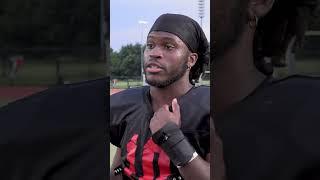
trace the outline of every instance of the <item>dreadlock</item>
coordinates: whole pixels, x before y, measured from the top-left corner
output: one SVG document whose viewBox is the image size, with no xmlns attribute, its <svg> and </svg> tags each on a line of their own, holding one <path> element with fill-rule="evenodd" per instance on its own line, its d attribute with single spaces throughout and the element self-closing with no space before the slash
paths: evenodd
<svg viewBox="0 0 320 180">
<path fill-rule="evenodd" d="M 210 57 L 210 54 L 209 49 L 208 47 L 202 55 L 197 54 L 199 55 L 197 56 L 201 56 L 203 57 L 198 57 L 198 59 L 194 66 L 192 67 L 190 71 L 189 78 L 190 83 L 194 85 L 196 83 L 197 83 L 202 73 L 204 73 L 205 69 L 205 66 L 208 65 Z"/>
<path fill-rule="evenodd" d="M 255 36 L 254 43 L 254 54 L 255 64 L 260 71 L 268 75 L 272 74 L 273 70 L 273 66 L 280 67 L 285 66 L 284 59 L 285 53 L 289 45 L 293 38 L 295 38 L 295 43 L 293 46 L 293 51 L 295 51 L 298 47 L 302 47 L 303 43 L 304 37 L 305 32 L 316 16 L 317 9 L 318 5 L 318 0 L 275 0 L 274 6 L 270 12 L 264 17 L 260 19 Z M 266 62 L 266 57 L 269 58 L 270 62 Z"/>
</svg>

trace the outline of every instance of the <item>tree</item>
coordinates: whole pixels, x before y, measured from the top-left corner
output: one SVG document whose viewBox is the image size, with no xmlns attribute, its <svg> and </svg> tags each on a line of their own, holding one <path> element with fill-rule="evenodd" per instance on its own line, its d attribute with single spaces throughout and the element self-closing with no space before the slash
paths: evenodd
<svg viewBox="0 0 320 180">
<path fill-rule="evenodd" d="M 134 45 L 130 44 L 122 47 L 119 52 L 115 52 L 111 49 L 110 53 L 111 61 L 111 76 L 115 76 L 119 77 L 123 76 L 130 77 L 134 77 L 141 76 L 141 45 L 137 43 L 137 44 Z"/>
<path fill-rule="evenodd" d="M 38 47 L 53 48 L 76 48 L 85 47 L 99 48 L 100 26 L 99 22 L 100 16 L 100 5 L 99 1 L 78 0 L 71 0 L 67 1 L 63 0 L 50 0 L 46 1 L 40 0 L 30 0 L 26 1 L 14 0 L 1 0 L 0 5 L 0 41 L 3 47 L 13 48 L 17 49 L 22 48 L 33 48 Z"/>
</svg>

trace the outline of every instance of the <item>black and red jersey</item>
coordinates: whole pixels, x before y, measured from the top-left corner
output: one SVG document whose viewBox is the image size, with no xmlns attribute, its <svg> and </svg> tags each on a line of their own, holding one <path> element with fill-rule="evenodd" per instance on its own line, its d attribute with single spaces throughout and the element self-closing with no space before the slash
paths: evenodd
<svg viewBox="0 0 320 180">
<path fill-rule="evenodd" d="M 124 170 L 124 175 L 133 179 L 155 179 L 159 180 L 170 179 L 170 177 L 179 177 L 179 170 L 171 163 L 169 158 L 163 150 L 152 141 L 151 134 L 149 127 L 149 122 L 154 114 L 151 103 L 150 91 L 150 87 L 146 86 L 147 87 L 129 89 L 111 96 L 110 103 L 111 122 L 110 127 L 110 142 L 121 149 L 122 163 Z M 181 129 L 189 141 L 193 146 L 199 155 L 203 158 L 209 153 L 210 149 L 210 89 L 206 86 L 192 87 L 186 94 L 177 99 L 180 106 L 181 118 Z"/>
</svg>

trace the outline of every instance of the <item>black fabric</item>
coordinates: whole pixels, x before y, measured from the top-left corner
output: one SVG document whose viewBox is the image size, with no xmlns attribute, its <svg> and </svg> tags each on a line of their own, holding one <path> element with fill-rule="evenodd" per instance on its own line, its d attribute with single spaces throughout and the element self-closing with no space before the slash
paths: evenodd
<svg viewBox="0 0 320 180">
<path fill-rule="evenodd" d="M 144 175 L 143 173 L 142 160 L 143 162 L 142 158 L 143 148 L 144 143 L 142 143 L 146 140 L 143 139 L 143 136 L 139 136 L 137 142 L 138 147 L 135 153 L 135 160 L 134 165 L 136 170 L 136 174 L 138 177 L 142 177 Z"/>
<path fill-rule="evenodd" d="M 202 29 L 198 23 L 192 19 L 186 16 L 178 14 L 163 14 L 157 19 L 151 28 L 149 32 L 149 33 L 153 31 L 161 31 L 171 33 L 179 37 L 187 46 L 191 52 L 196 53 L 198 54 L 198 58 L 202 61 L 207 62 L 207 57 L 209 54 L 209 44 L 204 33 Z"/>
<path fill-rule="evenodd" d="M 0 130 L 1 134 L 0 139 L 0 179 L 7 180 L 81 180 L 106 179 L 109 175 L 108 170 L 108 152 L 107 115 L 107 86 L 109 82 L 106 78 L 97 80 L 67 85 L 51 88 L 42 92 L 18 101 L 9 104 L 0 109 L 0 119 L 1 123 Z"/>
<path fill-rule="evenodd" d="M 224 158 L 226 165 L 227 176 L 228 180 L 297 180 L 311 180 L 320 179 L 320 116 L 319 106 L 320 100 L 320 78 L 314 78 L 302 76 L 292 76 L 282 80 L 272 81 L 265 81 L 256 91 L 239 103 L 235 105 L 227 112 L 223 114 L 216 114 L 215 119 L 216 129 L 222 138 L 224 151 Z"/>
<path fill-rule="evenodd" d="M 156 178 L 160 176 L 160 170 L 158 165 L 159 153 L 155 153 L 154 155 L 153 164 L 154 174 L 154 178 L 152 179 L 156 180 Z"/>
<path fill-rule="evenodd" d="M 145 87 L 141 88 L 134 88 L 126 90 L 111 96 L 110 103 L 110 118 L 111 122 L 110 127 L 110 142 L 123 150 L 121 154 L 123 160 L 127 157 L 127 149 L 129 143 L 139 148 L 143 148 L 144 151 L 148 151 L 148 147 L 146 147 L 146 143 L 148 143 L 151 138 L 151 132 L 149 128 L 149 122 L 153 115 L 152 107 L 150 101 L 149 87 Z M 195 87 L 185 94 L 177 99 L 180 106 L 182 123 L 181 126 L 181 130 L 200 156 L 203 158 L 209 153 L 210 149 L 210 108 L 209 104 L 210 98 L 210 92 L 209 87 L 201 86 L 199 87 Z M 140 144 L 136 144 L 137 142 L 133 140 L 133 135 L 138 135 L 142 140 Z M 141 157 L 143 151 L 140 149 L 140 155 Z M 153 163 L 153 157 L 150 162 Z M 160 173 L 162 167 L 160 165 Z"/>
</svg>

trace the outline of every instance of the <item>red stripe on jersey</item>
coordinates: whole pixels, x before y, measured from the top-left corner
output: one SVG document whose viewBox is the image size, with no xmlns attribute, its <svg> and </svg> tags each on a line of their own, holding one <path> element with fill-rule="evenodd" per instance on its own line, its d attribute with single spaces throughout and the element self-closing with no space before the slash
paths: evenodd
<svg viewBox="0 0 320 180">
<path fill-rule="evenodd" d="M 153 141 L 151 137 L 144 146 L 142 158 L 143 177 L 140 179 L 147 180 L 153 180 L 154 176 L 154 172 L 153 163 L 154 155 L 155 153 L 159 153 L 159 157 L 158 164 L 160 172 L 160 176 L 155 180 L 166 180 L 168 176 L 172 175 L 171 174 L 170 167 L 170 160 L 166 153 L 156 144 Z M 129 178 L 131 174 L 135 174 L 136 172 L 134 164 L 135 160 L 135 151 L 136 153 L 138 135 L 136 133 L 131 139 L 127 145 L 127 157 L 126 157 L 130 165 L 130 168 L 126 167 L 124 168 L 124 172 Z"/>
<path fill-rule="evenodd" d="M 136 171 L 135 170 L 134 161 L 135 163 L 135 154 L 137 146 L 136 144 L 137 142 L 138 136 L 136 133 L 131 139 L 127 145 L 127 155 L 126 159 L 128 160 L 129 164 L 129 168 L 127 167 L 124 168 L 124 172 L 129 178 L 131 174 L 135 174 Z"/>
<path fill-rule="evenodd" d="M 168 176 L 172 175 L 171 174 L 170 167 L 170 160 L 168 156 L 166 154 L 158 145 L 153 142 L 152 138 L 150 138 L 147 142 L 144 147 L 143 156 L 143 165 L 144 175 L 145 177 L 148 173 L 148 179 L 153 179 L 154 174 L 153 169 L 153 164 L 154 154 L 155 152 L 159 153 L 159 157 L 158 164 L 160 172 L 160 176 L 156 179 L 159 180 L 166 180 Z"/>
</svg>

